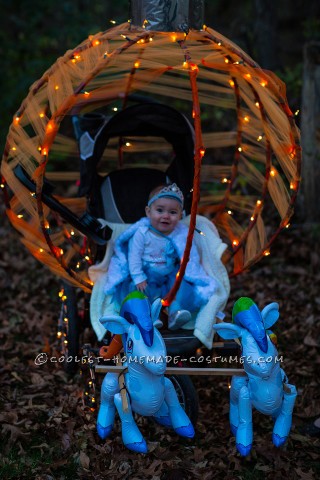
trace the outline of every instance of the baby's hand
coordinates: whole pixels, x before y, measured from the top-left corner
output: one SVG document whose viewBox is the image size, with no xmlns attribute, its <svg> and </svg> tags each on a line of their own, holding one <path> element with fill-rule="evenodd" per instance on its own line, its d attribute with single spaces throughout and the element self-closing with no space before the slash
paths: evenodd
<svg viewBox="0 0 320 480">
<path fill-rule="evenodd" d="M 147 282 L 145 281 L 142 282 L 136 285 L 137 290 L 141 292 L 144 292 L 146 290 L 147 286 Z"/>
</svg>

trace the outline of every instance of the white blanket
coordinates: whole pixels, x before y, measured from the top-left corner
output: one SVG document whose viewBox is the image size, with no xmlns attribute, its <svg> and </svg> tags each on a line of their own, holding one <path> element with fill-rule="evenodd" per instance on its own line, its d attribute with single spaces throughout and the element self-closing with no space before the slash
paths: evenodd
<svg viewBox="0 0 320 480">
<path fill-rule="evenodd" d="M 215 279 L 217 283 L 217 289 L 207 304 L 203 306 L 195 316 L 184 328 L 194 330 L 194 334 L 207 348 L 211 349 L 214 334 L 213 327 L 216 321 L 216 317 L 217 313 L 223 311 L 229 296 L 230 290 L 230 285 L 227 270 L 221 261 L 221 257 L 226 248 L 226 244 L 222 243 L 216 228 L 209 220 L 201 216 L 197 216 L 196 226 L 204 234 L 202 235 L 195 231 L 194 237 L 194 241 L 197 245 L 201 260 L 202 265 L 207 273 Z M 94 265 L 89 268 L 89 276 L 94 284 L 90 304 L 90 313 L 92 326 L 99 340 L 101 340 L 105 334 L 105 330 L 98 320 L 103 316 L 118 314 L 115 310 L 111 295 L 105 295 L 104 288 L 108 273 L 108 268 L 113 251 L 114 243 L 118 236 L 130 226 L 127 224 L 116 224 L 105 222 L 113 231 L 112 237 L 108 243 L 104 259 L 101 263 Z M 190 215 L 182 221 L 188 225 L 190 221 Z"/>
</svg>

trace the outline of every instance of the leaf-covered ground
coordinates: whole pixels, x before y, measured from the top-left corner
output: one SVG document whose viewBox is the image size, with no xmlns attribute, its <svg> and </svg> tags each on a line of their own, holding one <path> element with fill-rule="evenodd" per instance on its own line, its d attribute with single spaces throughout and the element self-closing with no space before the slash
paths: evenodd
<svg viewBox="0 0 320 480">
<path fill-rule="evenodd" d="M 279 342 L 279 352 L 284 358 L 283 366 L 291 382 L 296 385 L 299 393 L 295 408 L 291 435 L 284 448 L 276 449 L 271 443 L 272 423 L 270 419 L 254 411 L 254 447 L 250 456 L 244 460 L 237 454 L 234 439 L 230 433 L 228 418 L 228 379 L 224 377 L 201 377 L 194 380 L 200 399 L 200 411 L 195 440 L 182 440 L 172 432 L 145 419 L 139 419 L 139 426 L 148 443 L 150 454 L 142 455 L 127 451 L 122 445 L 118 420 L 110 439 L 101 442 L 95 431 L 96 414 L 85 409 L 82 402 L 83 385 L 80 376 L 68 377 L 59 364 L 50 362 L 40 366 L 34 364 L 35 355 L 45 351 L 49 356 L 57 355 L 56 326 L 60 305 L 58 296 L 59 282 L 27 252 L 19 242 L 18 237 L 4 217 L 0 233 L 0 289 L 1 293 L 0 362 L 1 381 L 0 414 L 1 436 L 0 479 L 72 480 L 79 479 L 181 480 L 186 479 L 256 479 L 320 479 L 319 454 L 320 440 L 301 433 L 301 428 L 320 413 L 319 371 L 320 367 L 319 298 L 320 270 L 318 238 L 319 230 L 308 231 L 298 224 L 283 234 L 273 247 L 271 256 L 266 258 L 250 272 L 232 281 L 232 293 L 227 310 L 229 319 L 233 302 L 240 296 L 251 296 L 261 308 L 272 300 L 280 302 L 281 316 L 276 329 Z"/>
</svg>

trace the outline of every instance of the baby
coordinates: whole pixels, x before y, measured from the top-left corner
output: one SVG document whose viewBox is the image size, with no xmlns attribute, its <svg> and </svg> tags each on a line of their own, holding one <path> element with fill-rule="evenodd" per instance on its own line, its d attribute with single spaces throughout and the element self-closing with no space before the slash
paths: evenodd
<svg viewBox="0 0 320 480">
<path fill-rule="evenodd" d="M 114 294 L 114 298 L 120 300 L 119 295 L 123 298 L 129 292 L 136 289 L 146 294 L 151 303 L 157 298 L 163 298 L 173 286 L 184 250 L 188 231 L 188 227 L 180 221 L 182 217 L 184 198 L 182 193 L 176 184 L 172 184 L 158 187 L 151 192 L 146 210 L 146 218 L 142 219 L 133 225 L 119 237 L 115 247 L 115 251 L 110 263 L 108 280 L 105 289 L 105 294 Z M 191 319 L 191 313 L 196 311 L 209 300 L 215 289 L 215 280 L 207 275 L 200 263 L 199 253 L 194 245 L 191 250 L 190 257 L 185 274 L 175 299 L 168 308 L 168 325 L 170 329 L 175 330 L 187 324 Z M 123 263 L 123 255 L 127 256 L 127 264 L 125 269 Z M 122 273 L 118 275 L 121 267 Z"/>
</svg>

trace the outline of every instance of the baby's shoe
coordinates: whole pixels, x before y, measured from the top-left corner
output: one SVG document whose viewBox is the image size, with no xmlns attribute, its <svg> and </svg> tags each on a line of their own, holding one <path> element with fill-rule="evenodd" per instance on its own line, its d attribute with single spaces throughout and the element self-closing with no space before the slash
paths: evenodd
<svg viewBox="0 0 320 480">
<path fill-rule="evenodd" d="M 185 310 L 177 310 L 179 311 L 171 312 L 169 313 L 168 326 L 170 330 L 176 330 L 180 328 L 191 320 L 191 315 L 189 311 Z"/>
</svg>

